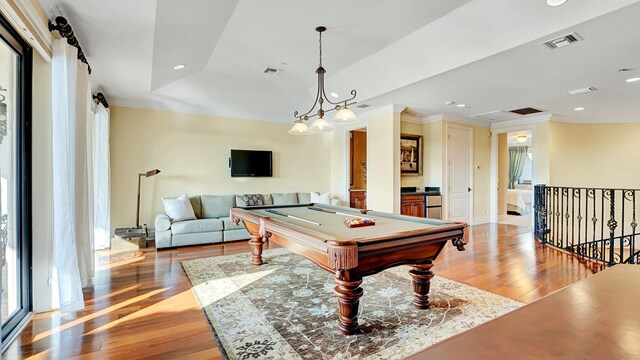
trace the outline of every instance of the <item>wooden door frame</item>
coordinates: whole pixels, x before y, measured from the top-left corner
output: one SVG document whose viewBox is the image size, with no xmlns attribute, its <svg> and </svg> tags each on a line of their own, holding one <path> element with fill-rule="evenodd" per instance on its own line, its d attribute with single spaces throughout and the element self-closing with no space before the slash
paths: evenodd
<svg viewBox="0 0 640 360">
<path fill-rule="evenodd" d="M 491 128 L 491 162 L 490 185 L 490 222 L 494 223 L 498 223 L 499 218 L 498 211 L 498 185 L 499 181 L 498 154 L 498 136 L 499 134 L 522 131 L 531 131 L 532 171 L 532 184 L 537 184 L 536 159 L 537 155 L 536 150 L 536 125 L 524 125 L 522 126 L 511 126 L 500 128 Z M 533 225 L 533 211 L 530 213 L 532 227 Z M 507 147 L 508 145 L 508 138 L 507 140 Z"/>
<path fill-rule="evenodd" d="M 469 186 L 472 190 L 469 197 L 469 223 L 473 225 L 474 219 L 474 203 L 473 199 L 474 195 L 474 175 L 473 171 L 474 155 L 473 140 L 474 136 L 473 127 L 469 126 L 450 123 L 447 123 L 445 129 L 445 136 L 443 156 L 443 163 L 445 170 L 443 173 L 443 188 L 442 195 L 443 199 L 442 204 L 442 215 L 443 219 L 449 219 L 450 199 L 449 193 L 450 165 L 450 156 L 449 152 L 450 138 L 450 129 L 456 129 L 469 131 L 469 160 Z"/>
<path fill-rule="evenodd" d="M 361 122 L 353 124 L 341 125 L 336 126 L 334 130 L 336 132 L 342 132 L 345 138 L 343 144 L 343 153 L 345 156 L 343 167 L 345 176 L 342 182 L 340 193 L 336 194 L 332 194 L 344 199 L 348 202 L 350 202 L 350 166 L 351 168 L 350 159 L 350 144 L 351 146 L 350 132 L 359 129 L 366 129 L 367 134 L 369 132 L 367 119 L 361 119 Z M 369 137 L 367 136 L 367 162 L 369 155 L 368 147 L 369 141 Z"/>
</svg>

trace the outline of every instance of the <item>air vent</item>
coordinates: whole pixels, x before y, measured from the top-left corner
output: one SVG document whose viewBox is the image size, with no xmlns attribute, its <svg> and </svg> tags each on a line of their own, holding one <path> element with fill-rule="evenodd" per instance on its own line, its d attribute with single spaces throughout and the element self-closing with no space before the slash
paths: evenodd
<svg viewBox="0 0 640 360">
<path fill-rule="evenodd" d="M 547 41 L 542 43 L 550 49 L 554 49 L 564 47 L 576 42 L 584 40 L 583 38 L 573 31 L 572 33 L 556 38 Z"/>
<path fill-rule="evenodd" d="M 568 91 L 568 94 L 572 95 L 576 95 L 581 94 L 592 92 L 598 90 L 594 87 L 589 87 L 587 88 L 576 89 L 574 90 Z"/>
<path fill-rule="evenodd" d="M 284 70 L 280 69 L 277 69 L 268 67 L 266 68 L 265 68 L 263 72 L 264 74 L 273 75 L 279 74 L 279 73 Z"/>
<path fill-rule="evenodd" d="M 361 105 L 357 105 L 356 107 L 361 108 L 366 108 L 371 106 L 372 105 L 364 104 L 359 104 Z"/>
<path fill-rule="evenodd" d="M 542 110 L 530 107 L 528 107 L 519 109 L 512 110 L 509 112 L 514 113 L 521 115 L 528 115 L 538 113 L 540 113 L 544 111 Z"/>
<path fill-rule="evenodd" d="M 493 111 L 479 114 L 471 115 L 471 117 L 494 121 L 511 119 L 519 116 L 516 114 L 511 112 L 500 110 L 495 110 L 497 111 Z"/>
</svg>

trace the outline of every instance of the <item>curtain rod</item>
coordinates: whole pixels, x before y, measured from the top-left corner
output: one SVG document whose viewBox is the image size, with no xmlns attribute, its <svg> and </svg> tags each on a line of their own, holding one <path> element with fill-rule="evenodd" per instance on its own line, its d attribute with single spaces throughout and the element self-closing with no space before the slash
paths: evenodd
<svg viewBox="0 0 640 360">
<path fill-rule="evenodd" d="M 91 74 L 91 68 L 79 43 L 75 36 L 71 26 L 68 22 L 67 19 L 61 16 L 55 17 L 55 26 L 50 20 L 48 23 L 49 32 L 58 31 L 60 36 L 67 39 L 67 43 L 71 46 L 76 47 L 78 51 L 77 56 L 78 60 L 88 65 L 88 73 Z"/>
<path fill-rule="evenodd" d="M 98 92 L 98 93 L 93 95 L 93 99 L 96 100 L 97 100 L 97 102 L 102 104 L 105 108 L 109 108 L 108 102 L 107 101 L 103 93 L 102 92 Z"/>
</svg>

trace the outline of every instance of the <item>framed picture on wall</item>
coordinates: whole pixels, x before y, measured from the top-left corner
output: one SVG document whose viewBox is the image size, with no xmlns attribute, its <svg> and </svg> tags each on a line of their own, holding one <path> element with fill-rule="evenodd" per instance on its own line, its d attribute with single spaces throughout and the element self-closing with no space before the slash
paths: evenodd
<svg viewBox="0 0 640 360">
<path fill-rule="evenodd" d="M 400 166 L 402 175 L 418 175 L 422 174 L 422 136 L 409 134 L 401 134 L 400 147 Z"/>
</svg>

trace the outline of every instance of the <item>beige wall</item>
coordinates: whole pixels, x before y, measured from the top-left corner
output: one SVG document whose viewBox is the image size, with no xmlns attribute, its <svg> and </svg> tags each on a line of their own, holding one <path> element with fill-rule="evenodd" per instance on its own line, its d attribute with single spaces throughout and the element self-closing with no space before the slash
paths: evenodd
<svg viewBox="0 0 640 360">
<path fill-rule="evenodd" d="M 111 177 L 112 195 L 111 214 L 112 227 L 127 227 L 135 224 L 137 174 L 155 168 L 162 171 L 159 175 L 142 180 L 140 222 L 152 226 L 155 215 L 163 210 L 162 197 L 183 194 L 224 194 L 304 191 L 329 191 L 331 178 L 330 153 L 331 134 L 319 134 L 304 136 L 295 136 L 287 134 L 290 124 L 280 124 L 269 122 L 226 118 L 122 107 L 111 107 Z M 230 178 L 228 163 L 231 149 L 273 150 L 274 160 L 274 176 L 270 178 Z"/>
<path fill-rule="evenodd" d="M 380 211 L 400 213 L 400 113 L 390 112 L 385 114 L 370 117 L 367 132 L 368 139 L 367 182 L 367 207 Z"/>
<path fill-rule="evenodd" d="M 502 133 L 498 135 L 498 215 L 502 215 L 507 214 L 507 203 L 506 196 L 509 178 L 509 174 L 508 167 L 509 169 L 507 133 Z"/>
<path fill-rule="evenodd" d="M 53 270 L 52 248 L 53 234 L 52 165 L 52 143 L 51 64 L 48 63 L 35 51 L 33 57 L 33 73 L 32 154 L 32 196 L 34 200 L 32 207 L 33 239 L 33 249 L 32 253 L 33 265 L 33 305 L 36 312 L 48 311 L 54 308 L 52 288 L 48 284 L 48 279 L 52 278 Z"/>
<path fill-rule="evenodd" d="M 553 121 L 548 124 L 549 128 L 550 170 L 550 185 L 561 186 L 591 187 L 640 188 L 640 153 L 637 148 L 640 137 L 640 123 L 596 124 L 585 124 L 563 123 Z"/>
<path fill-rule="evenodd" d="M 422 124 L 422 131 L 424 143 L 423 151 L 424 161 L 423 181 L 425 186 L 433 186 L 442 187 L 443 175 L 443 150 L 444 142 L 443 143 L 444 132 L 443 121 L 435 121 Z"/>
<path fill-rule="evenodd" d="M 424 187 L 424 182 L 422 174 L 418 175 L 401 175 L 401 187 Z M 422 124 L 406 121 L 401 121 L 401 127 L 400 131 L 402 135 L 403 134 L 423 135 L 422 128 Z M 424 174 L 425 171 L 424 166 L 425 162 L 424 159 L 425 147 L 424 136 L 422 142 L 423 151 L 421 155 L 421 161 L 422 173 Z"/>
</svg>

